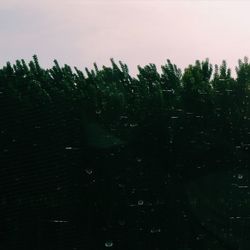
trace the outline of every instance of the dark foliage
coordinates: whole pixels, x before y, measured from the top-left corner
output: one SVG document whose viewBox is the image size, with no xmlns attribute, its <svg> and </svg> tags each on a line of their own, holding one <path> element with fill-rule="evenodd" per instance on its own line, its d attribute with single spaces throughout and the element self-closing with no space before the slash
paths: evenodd
<svg viewBox="0 0 250 250">
<path fill-rule="evenodd" d="M 108 247 L 119 249 L 206 249 L 206 242 L 212 242 L 213 237 L 208 232 L 205 240 L 196 243 L 197 222 L 181 220 L 183 211 L 188 211 L 184 184 L 212 173 L 236 169 L 247 169 L 250 161 L 250 107 L 249 103 L 250 85 L 250 65 L 247 58 L 240 60 L 236 69 L 237 79 L 232 77 L 225 61 L 220 66 L 216 65 L 214 70 L 208 59 L 188 66 L 183 72 L 168 60 L 159 74 L 154 63 L 138 68 L 139 72 L 136 78 L 130 76 L 127 65 L 120 61 L 118 66 L 112 58 L 110 67 L 103 66 L 100 70 L 95 63 L 93 70 L 85 69 L 85 73 L 75 67 L 74 71 L 67 65 L 62 66 L 55 60 L 52 69 L 44 69 L 39 64 L 37 56 L 33 56 L 33 60 L 26 64 L 25 60 L 18 60 L 12 65 L 8 62 L 0 71 L 0 200 L 1 216 L 0 227 L 3 249 L 100 249 Z M 144 209 L 132 211 L 135 203 Z M 162 236 L 154 223 L 160 225 Z"/>
</svg>

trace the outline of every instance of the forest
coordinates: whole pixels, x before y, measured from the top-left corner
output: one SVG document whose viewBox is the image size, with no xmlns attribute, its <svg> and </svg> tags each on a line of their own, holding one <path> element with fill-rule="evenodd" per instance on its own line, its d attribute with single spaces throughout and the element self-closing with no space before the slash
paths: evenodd
<svg viewBox="0 0 250 250">
<path fill-rule="evenodd" d="M 0 235 L 5 249 L 137 249 L 239 249 L 245 249 L 242 238 L 235 233 L 221 236 L 220 230 L 203 225 L 189 203 L 185 185 L 210 175 L 220 176 L 231 171 L 248 173 L 250 157 L 250 64 L 247 57 L 239 59 L 235 79 L 226 62 L 213 66 L 208 59 L 201 61 L 197 60 L 182 71 L 168 59 L 159 73 L 155 64 L 150 64 L 143 67 L 139 66 L 137 77 L 131 77 L 127 64 L 110 59 L 111 66 L 99 68 L 95 62 L 92 69 L 85 68 L 84 71 L 66 64 L 61 67 L 56 59 L 52 68 L 46 69 L 40 66 L 38 58 L 35 54 L 28 64 L 23 60 L 16 60 L 15 65 L 8 62 L 0 70 L 0 209 Z M 227 219 L 218 222 L 218 229 L 227 223 Z"/>
</svg>

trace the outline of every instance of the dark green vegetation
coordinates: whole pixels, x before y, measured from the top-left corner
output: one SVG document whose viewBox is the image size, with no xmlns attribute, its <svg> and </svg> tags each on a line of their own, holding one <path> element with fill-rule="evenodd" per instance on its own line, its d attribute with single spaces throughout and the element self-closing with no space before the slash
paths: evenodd
<svg viewBox="0 0 250 250">
<path fill-rule="evenodd" d="M 231 72 L 224 60 L 214 71 L 209 61 L 197 61 L 183 72 L 168 60 L 162 67 L 162 73 L 158 73 L 154 64 L 139 68 L 138 78 L 130 77 L 127 65 L 111 61 L 112 66 L 99 69 L 94 63 L 94 70 L 85 69 L 86 74 L 75 67 L 74 71 L 67 65 L 60 67 L 57 60 L 51 69 L 42 69 L 35 55 L 32 61 L 27 64 L 24 60 L 18 61 L 13 65 L 7 63 L 0 71 L 0 194 L 1 221 L 0 230 L 4 249 L 134 249 L 228 249 L 237 249 L 238 244 L 245 250 L 248 239 L 242 239 L 240 233 L 236 232 L 232 237 L 219 232 L 233 215 L 226 214 L 223 220 L 216 221 L 218 228 L 212 228 L 210 223 L 201 222 L 203 217 L 217 218 L 224 211 L 215 211 L 208 185 L 199 191 L 204 182 L 213 184 L 214 177 L 201 182 L 207 176 L 220 176 L 223 183 L 223 173 L 248 171 L 250 156 L 250 107 L 249 103 L 250 89 L 250 65 L 247 59 L 239 60 L 236 79 L 231 77 Z M 203 194 L 210 196 L 199 203 L 203 213 L 192 204 L 195 195 L 201 199 Z M 211 210 L 203 208 L 211 204 Z M 225 174 L 228 183 L 229 177 Z M 249 224 L 245 230 L 249 230 Z"/>
</svg>

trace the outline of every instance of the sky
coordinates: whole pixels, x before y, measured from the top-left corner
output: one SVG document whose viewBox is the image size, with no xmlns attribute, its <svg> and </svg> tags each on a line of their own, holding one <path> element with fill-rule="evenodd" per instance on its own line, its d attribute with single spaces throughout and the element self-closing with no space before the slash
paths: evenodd
<svg viewBox="0 0 250 250">
<path fill-rule="evenodd" d="M 211 64 L 221 64 L 222 60 L 226 60 L 233 73 L 238 60 L 250 55 L 250 1 L 187 0 L 105 0 L 0 0 L 0 68 L 9 60 L 12 64 L 18 59 L 25 59 L 28 63 L 34 54 L 38 56 L 41 66 L 48 68 L 53 65 L 53 60 L 57 59 L 60 65 L 66 64 L 77 67 L 82 70 L 86 67 L 92 69 L 95 61 L 99 68 L 111 65 L 110 58 L 114 58 L 116 63 L 120 60 L 128 65 L 131 75 L 135 76 L 138 72 L 137 65 L 144 66 L 150 63 L 156 64 L 160 73 L 160 66 L 165 64 L 168 58 L 182 70 L 190 64 L 194 64 L 196 60 L 204 60 L 208 57 Z"/>
</svg>

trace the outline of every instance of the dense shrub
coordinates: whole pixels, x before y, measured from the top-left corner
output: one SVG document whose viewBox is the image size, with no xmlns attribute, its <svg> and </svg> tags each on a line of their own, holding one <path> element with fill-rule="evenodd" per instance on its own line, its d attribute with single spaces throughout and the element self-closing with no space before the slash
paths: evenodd
<svg viewBox="0 0 250 250">
<path fill-rule="evenodd" d="M 157 186 L 164 177 L 170 174 L 186 180 L 224 169 L 247 168 L 250 162 L 250 107 L 249 103 L 250 85 L 250 65 L 247 58 L 240 60 L 236 69 L 237 77 L 233 79 L 225 61 L 220 66 L 216 65 L 214 70 L 208 59 L 188 66 L 183 72 L 168 60 L 161 68 L 162 72 L 158 73 L 155 64 L 150 64 L 143 67 L 138 66 L 138 77 L 130 77 L 127 65 L 120 61 L 118 66 L 112 58 L 110 67 L 103 66 L 101 70 L 94 63 L 94 69 L 83 72 L 75 67 L 73 71 L 69 65 L 60 66 L 58 62 L 50 69 L 44 69 L 39 64 L 37 56 L 33 56 L 33 60 L 26 64 L 25 60 L 18 60 L 12 65 L 8 63 L 0 69 L 0 115 L 1 189 L 6 192 L 1 197 L 4 210 L 13 214 L 4 220 L 7 235 L 15 239 L 16 244 L 22 243 L 25 249 L 36 249 L 35 244 L 41 244 L 39 249 L 48 249 L 49 241 L 36 239 L 25 242 L 25 231 L 32 232 L 32 228 L 47 228 L 42 223 L 56 215 L 65 216 L 77 221 L 84 221 L 86 235 L 92 235 L 94 228 L 106 223 L 100 221 L 108 214 L 112 217 L 109 207 L 115 196 L 122 204 L 122 199 L 116 197 L 115 182 L 138 184 L 138 172 L 147 173 L 151 179 L 144 185 Z M 80 232 L 80 222 L 75 222 L 76 229 L 66 229 L 79 233 L 73 239 L 74 243 L 61 243 L 65 250 L 67 244 L 84 246 Z M 13 228 L 7 225 L 18 225 L 17 233 L 13 237 Z M 18 223 L 19 217 L 30 218 L 30 213 L 33 220 L 22 220 Z M 96 213 L 99 219 L 90 220 Z M 96 246 L 86 249 L 101 249 Z M 12 212 L 19 206 L 18 213 Z M 39 233 L 44 235 L 50 237 L 44 232 Z M 175 212 L 175 206 L 170 213 Z"/>
</svg>

